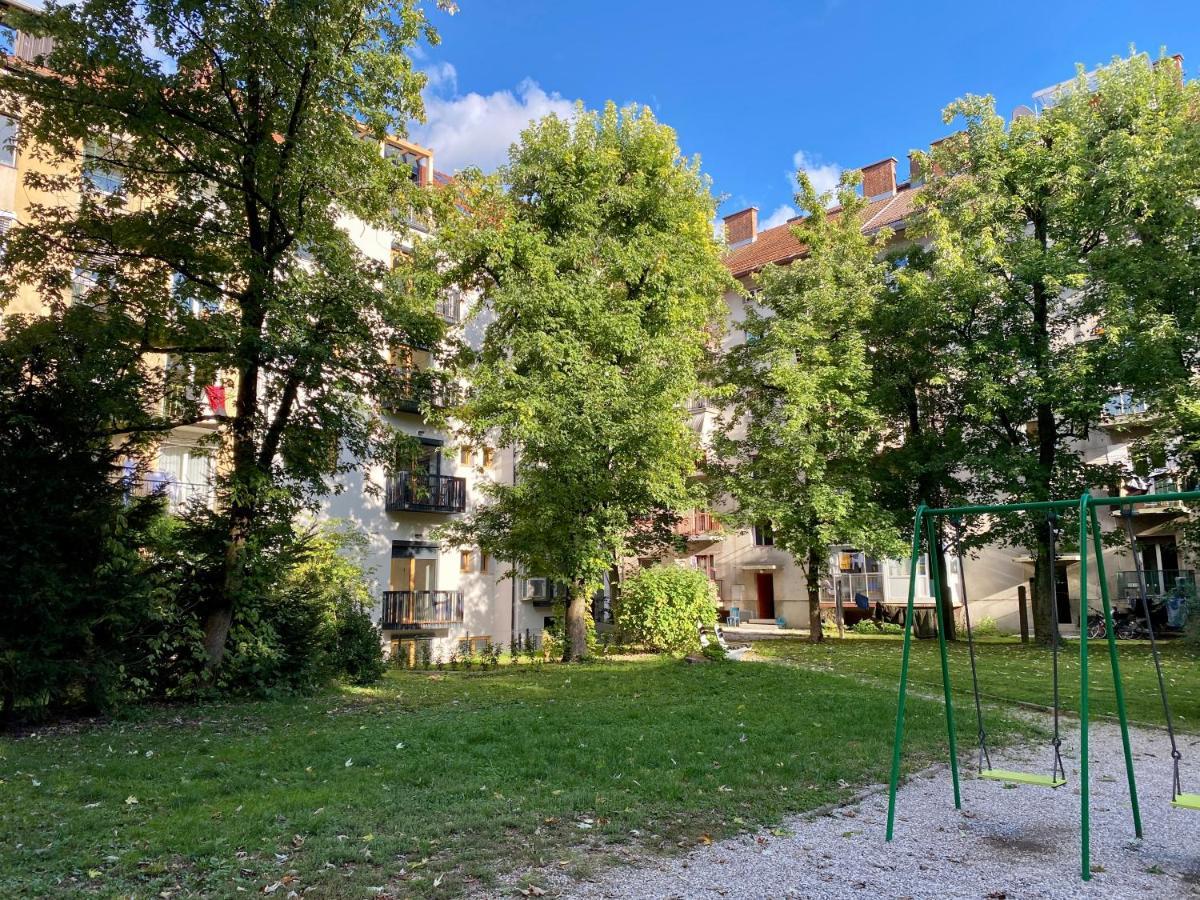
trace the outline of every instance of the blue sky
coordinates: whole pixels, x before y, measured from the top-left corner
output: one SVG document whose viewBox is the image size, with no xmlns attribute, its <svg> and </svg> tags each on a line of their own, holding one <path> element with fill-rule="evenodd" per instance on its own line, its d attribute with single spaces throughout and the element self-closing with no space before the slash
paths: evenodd
<svg viewBox="0 0 1200 900">
<path fill-rule="evenodd" d="M 607 100 L 642 102 L 676 130 L 685 153 L 699 153 L 725 214 L 756 204 L 761 220 L 785 218 L 793 191 L 790 176 L 798 161 L 814 172 L 818 184 L 836 178 L 836 171 L 895 155 L 904 177 L 908 149 L 925 146 L 948 131 L 939 114 L 945 103 L 966 92 L 993 93 L 1002 112 L 1029 101 L 1034 91 L 1071 77 L 1076 61 L 1092 67 L 1135 45 L 1156 55 L 1161 47 L 1184 55 L 1188 78 L 1200 71 L 1200 5 L 1196 2 L 943 2 L 939 0 L 890 4 L 836 0 L 791 3 L 754 0 L 667 2 L 648 0 L 461 0 L 458 15 L 431 14 L 443 37 L 442 45 L 425 51 L 421 64 L 433 76 L 427 96 L 431 121 L 413 134 L 434 149 L 438 168 L 453 169 L 470 163 L 493 167 L 529 117 L 569 110 L 575 98 L 595 107 Z"/>
</svg>

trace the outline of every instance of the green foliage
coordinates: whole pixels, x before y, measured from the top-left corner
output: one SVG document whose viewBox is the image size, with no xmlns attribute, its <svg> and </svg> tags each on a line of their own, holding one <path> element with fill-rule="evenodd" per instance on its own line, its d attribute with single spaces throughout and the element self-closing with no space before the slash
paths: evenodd
<svg viewBox="0 0 1200 900">
<path fill-rule="evenodd" d="M 160 499 L 129 496 L 135 483 L 124 478 L 123 452 L 131 447 L 121 433 L 122 424 L 140 419 L 139 392 L 146 375 L 139 356 L 107 337 L 120 326 L 87 309 L 79 308 L 32 320 L 8 317 L 0 341 L 0 539 L 0 700 L 4 713 L 35 715 L 47 707 L 80 706 L 94 710 L 111 708 L 129 690 L 139 691 L 145 674 L 140 643 L 162 596 L 152 562 L 138 551 L 163 506 Z"/>
<path fill-rule="evenodd" d="M 336 520 L 306 533 L 288 529 L 271 537 L 257 535 L 250 570 L 255 577 L 231 625 L 227 660 L 214 683 L 205 677 L 201 612 L 209 602 L 207 592 L 221 576 L 217 561 L 224 536 L 220 518 L 199 514 L 188 519 L 171 521 L 160 528 L 153 545 L 165 582 L 172 586 L 172 602 L 165 606 L 149 645 L 153 650 L 150 692 L 164 697 L 188 697 L 218 689 L 226 692 L 257 694 L 313 690 L 338 677 L 360 685 L 377 681 L 384 669 L 381 636 L 372 619 L 373 601 L 363 571 L 365 536 Z"/>
<path fill-rule="evenodd" d="M 46 306 L 61 310 L 70 294 L 75 267 L 85 261 L 94 281 L 81 300 L 128 327 L 105 334 L 112 351 L 162 353 L 172 360 L 139 398 L 153 421 L 129 425 L 162 431 L 204 419 L 198 387 L 225 382 L 235 394 L 218 426 L 230 453 L 219 474 L 226 545 L 203 617 L 210 669 L 218 668 L 232 620 L 256 597 L 252 536 L 263 518 L 285 523 L 327 491 L 341 472 L 394 458 L 397 436 L 364 398 L 378 395 L 393 382 L 381 347 L 434 341 L 441 329 L 432 307 L 416 303 L 405 279 L 389 271 L 390 260 L 365 256 L 338 221 L 348 214 L 370 226 L 402 233 L 410 209 L 424 206 L 410 169 L 383 157 L 379 140 L 422 115 L 421 89 L 426 81 L 408 54 L 421 38 L 436 42 L 417 0 L 356 0 L 335 4 L 305 0 L 280 6 L 203 4 L 184 7 L 170 0 L 84 0 L 78 3 L 49 3 L 43 15 L 4 11 L 23 31 L 53 39 L 53 50 L 35 66 L 0 67 L 0 96 L 20 98 L 22 139 L 49 163 L 24 175 L 29 196 L 75 196 L 80 184 L 103 180 L 113 191 L 85 187 L 80 203 L 38 202 L 7 236 L 2 300 L 22 284 L 36 286 Z M 81 173 L 79 147 L 90 153 Z"/>
<path fill-rule="evenodd" d="M 712 467 L 715 484 L 735 499 L 740 520 L 745 524 L 770 522 L 776 546 L 788 551 L 807 571 L 813 637 L 820 638 L 818 588 L 833 544 L 848 544 L 882 556 L 901 550 L 892 518 L 874 500 L 869 472 L 873 455 L 884 440 L 884 422 L 870 400 L 871 368 L 868 338 L 869 324 L 885 297 L 885 264 L 877 259 L 890 234 L 885 230 L 869 236 L 862 233 L 867 202 L 856 194 L 853 174 L 838 188 L 839 214 L 826 213 L 831 197 L 817 194 L 805 174 L 800 172 L 797 202 L 809 215 L 792 229 L 809 254 L 787 266 L 768 266 L 758 278 L 760 289 L 743 322 L 747 341 L 729 350 L 722 370 L 733 399 L 713 444 L 718 459 Z"/>
<path fill-rule="evenodd" d="M 705 573 L 692 567 L 667 564 L 640 570 L 622 581 L 619 597 L 614 610 L 615 624 L 625 640 L 659 651 L 684 652 L 700 648 L 698 625 L 715 624 L 717 607 L 715 586 Z"/>
<path fill-rule="evenodd" d="M 728 657 L 727 651 L 715 640 L 711 640 L 701 648 L 701 652 L 704 657 L 712 661 L 717 662 L 727 661 Z"/>
<path fill-rule="evenodd" d="M 996 618 L 988 616 L 981 619 L 977 624 L 973 624 L 972 630 L 975 636 L 980 637 L 994 637 L 1000 635 L 1000 631 Z"/>
<path fill-rule="evenodd" d="M 469 215 L 447 205 L 437 237 L 416 251 L 416 270 L 438 274 L 425 281 L 472 286 L 486 296 L 486 330 L 479 354 L 462 354 L 460 372 L 474 384 L 470 399 L 452 412 L 470 439 L 520 447 L 517 483 L 487 485 L 485 501 L 446 531 L 447 540 L 479 546 L 531 574 L 569 585 L 567 654 L 573 658 L 586 653 L 582 610 L 617 561 L 642 546 L 668 540 L 675 510 L 695 505 L 698 489 L 690 480 L 698 450 L 685 413 L 685 400 L 699 391 L 698 373 L 720 313 L 720 293 L 731 284 L 710 229 L 716 205 L 696 162 L 682 158 L 672 130 L 656 122 L 648 109 L 608 107 L 602 113 L 580 110 L 570 121 L 551 116 L 527 128 L 499 174 L 462 173 L 456 190 Z"/>
<path fill-rule="evenodd" d="M 963 449 L 952 470 L 972 473 L 963 483 L 968 501 L 991 502 L 1003 496 L 1039 500 L 1115 485 L 1120 468 L 1079 453 L 1079 445 L 1102 420 L 1104 403 L 1130 378 L 1140 383 L 1191 380 L 1193 371 L 1178 343 L 1149 350 L 1164 319 L 1150 313 L 1156 306 L 1171 318 L 1197 271 L 1194 242 L 1197 213 L 1188 199 L 1197 193 L 1196 85 L 1185 86 L 1173 60 L 1155 64 L 1140 54 L 1100 68 L 1094 84 L 1082 73 L 1040 114 L 1007 120 L 996 112 L 992 97 L 967 96 L 946 107 L 944 120 L 961 122 L 961 130 L 934 148 L 922 208 L 909 232 L 930 246 L 899 279 L 912 293 L 937 299 L 950 337 L 939 347 L 940 390 Z M 1039 638 L 1049 639 L 1052 612 L 1047 535 L 1042 516 L 1012 515 L 989 521 L 986 538 L 1029 549 L 1036 557 L 1035 626 Z M 1124 364 L 1139 347 L 1143 350 L 1133 368 Z M 1076 529 L 1067 521 L 1065 544 Z"/>
</svg>

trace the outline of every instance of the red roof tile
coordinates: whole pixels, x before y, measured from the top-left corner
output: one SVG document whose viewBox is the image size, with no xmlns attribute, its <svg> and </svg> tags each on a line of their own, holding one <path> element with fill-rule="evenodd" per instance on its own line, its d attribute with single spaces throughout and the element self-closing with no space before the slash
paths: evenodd
<svg viewBox="0 0 1200 900">
<path fill-rule="evenodd" d="M 723 261 L 735 277 L 741 277 L 757 271 L 769 263 L 787 263 L 803 255 L 806 249 L 795 237 L 791 230 L 804 217 L 797 217 L 784 224 L 760 231 L 754 241 L 729 251 Z M 873 231 L 885 226 L 894 228 L 901 227 L 914 208 L 914 199 L 920 188 L 914 188 L 907 184 L 901 184 L 895 196 L 873 201 L 864 212 L 864 231 Z"/>
</svg>

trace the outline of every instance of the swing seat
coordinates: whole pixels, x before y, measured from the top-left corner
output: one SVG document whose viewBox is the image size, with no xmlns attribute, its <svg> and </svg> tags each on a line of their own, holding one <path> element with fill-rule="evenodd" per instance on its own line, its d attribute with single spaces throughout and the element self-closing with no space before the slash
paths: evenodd
<svg viewBox="0 0 1200 900">
<path fill-rule="evenodd" d="M 1192 793 L 1181 793 L 1173 799 L 1171 805 L 1176 807 L 1195 810 L 1200 810 L 1200 794 Z"/>
<path fill-rule="evenodd" d="M 1029 773 L 997 769 L 984 769 L 979 772 L 979 777 L 984 779 L 1057 788 L 1066 785 L 1066 780 L 1040 774 Z M 1190 795 L 1195 796 L 1200 800 L 1200 795 Z"/>
</svg>

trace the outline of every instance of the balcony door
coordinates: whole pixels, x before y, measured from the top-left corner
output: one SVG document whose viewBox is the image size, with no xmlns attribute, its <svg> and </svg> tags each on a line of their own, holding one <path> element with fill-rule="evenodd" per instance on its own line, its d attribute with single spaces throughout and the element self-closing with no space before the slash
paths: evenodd
<svg viewBox="0 0 1200 900">
<path fill-rule="evenodd" d="M 393 557 L 391 562 L 390 589 L 394 591 L 432 591 L 436 589 L 437 580 L 436 573 L 438 559 L 413 556 L 405 558 Z"/>
</svg>

